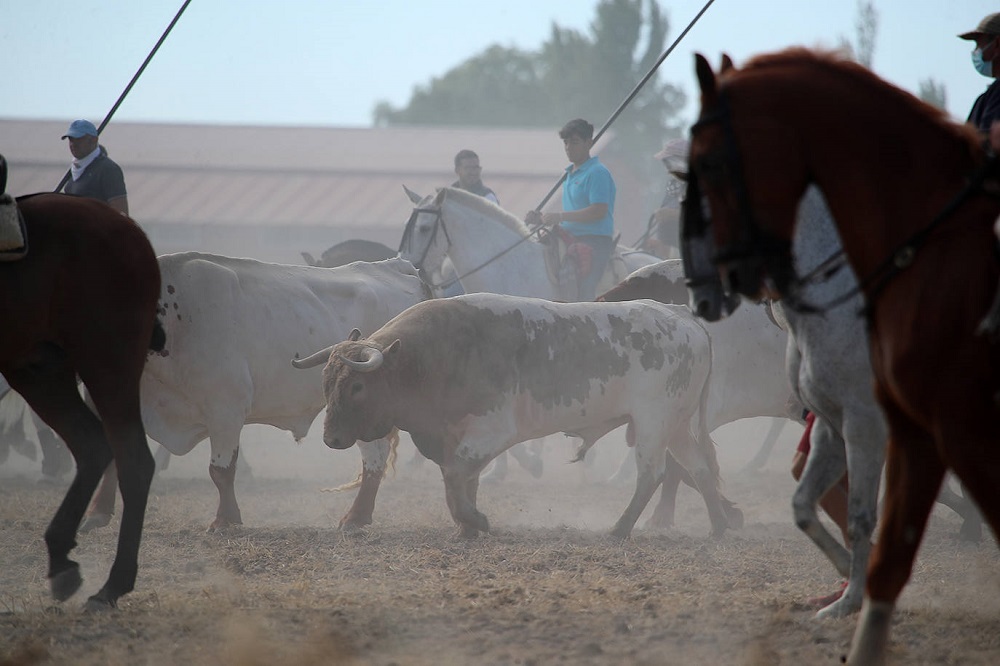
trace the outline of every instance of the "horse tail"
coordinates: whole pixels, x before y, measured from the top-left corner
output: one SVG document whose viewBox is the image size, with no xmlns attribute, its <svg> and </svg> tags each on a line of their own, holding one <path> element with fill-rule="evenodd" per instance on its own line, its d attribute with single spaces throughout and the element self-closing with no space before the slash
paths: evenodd
<svg viewBox="0 0 1000 666">
<path fill-rule="evenodd" d="M 0 153 L 0 194 L 4 194 L 6 192 L 7 172 L 7 163 L 5 158 Z"/>
<path fill-rule="evenodd" d="M 154 325 L 149 348 L 153 351 L 160 352 L 165 348 L 166 340 L 166 335 L 165 330 L 159 316 L 155 316 Z"/>
</svg>

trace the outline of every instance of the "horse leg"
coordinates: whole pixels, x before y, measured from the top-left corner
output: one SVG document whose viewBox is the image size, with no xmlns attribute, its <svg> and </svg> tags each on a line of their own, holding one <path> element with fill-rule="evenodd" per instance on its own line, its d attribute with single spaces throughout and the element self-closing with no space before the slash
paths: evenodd
<svg viewBox="0 0 1000 666">
<path fill-rule="evenodd" d="M 839 573 L 846 578 L 850 575 L 850 556 L 846 548 L 838 542 L 820 521 L 817 508 L 822 497 L 840 481 L 847 469 L 844 441 L 833 430 L 825 419 L 817 417 L 812 428 L 811 447 L 804 472 L 793 495 L 792 506 L 796 524 L 832 562 Z"/>
<path fill-rule="evenodd" d="M 45 363 L 14 369 L 5 369 L 6 378 L 38 415 L 63 438 L 76 462 L 77 471 L 63 500 L 45 532 L 45 539 L 49 556 L 48 574 L 52 596 L 59 601 L 64 601 L 74 594 L 82 583 L 78 564 L 67 556 L 76 545 L 76 533 L 89 500 L 112 456 L 100 421 L 84 404 L 77 389 L 75 374 L 64 360 L 46 359 Z"/>
<path fill-rule="evenodd" d="M 79 533 L 86 533 L 92 530 L 106 526 L 110 523 L 114 510 L 118 484 L 117 466 L 112 462 L 106 469 L 101 479 L 100 483 L 79 529 Z"/>
<path fill-rule="evenodd" d="M 339 528 L 344 531 L 354 531 L 372 523 L 375 501 L 380 484 L 385 475 L 390 449 L 390 443 L 383 438 L 372 442 L 359 442 L 363 465 L 361 482 L 359 490 L 350 508 L 340 521 Z"/>
<path fill-rule="evenodd" d="M 982 537 L 982 517 L 978 510 L 969 499 L 963 488 L 963 494 L 959 495 L 952 490 L 947 480 L 942 485 L 938 498 L 938 502 L 948 507 L 960 516 L 963 520 L 958 536 L 959 541 L 979 543 Z"/>
<path fill-rule="evenodd" d="M 851 560 L 847 587 L 839 599 L 817 613 L 817 617 L 841 617 L 855 612 L 861 607 L 872 545 L 871 537 L 876 525 L 877 515 L 878 490 L 885 457 L 885 424 L 880 411 L 873 405 L 868 405 L 862 410 L 846 410 L 842 430 L 845 440 L 849 485 L 848 489 L 847 534 Z"/>
<path fill-rule="evenodd" d="M 775 417 L 771 419 L 771 423 L 759 450 L 755 455 L 743 468 L 743 472 L 758 472 L 762 469 L 769 459 L 776 443 L 787 420 Z"/>
<path fill-rule="evenodd" d="M 72 471 L 73 464 L 71 455 L 67 447 L 55 434 L 36 414 L 32 413 L 32 417 L 42 454 L 42 475 L 56 481 L 66 473 Z"/>
<path fill-rule="evenodd" d="M 912 571 L 913 562 L 944 475 L 945 466 L 930 437 L 909 420 L 896 406 L 885 400 L 879 400 L 885 410 L 889 431 L 887 451 L 885 504 L 878 540 L 870 559 L 866 592 L 848 660 L 849 664 L 883 664 L 887 653 L 891 617 L 897 599 Z"/>
<path fill-rule="evenodd" d="M 219 493 L 219 503 L 216 517 L 209 527 L 208 532 L 222 531 L 236 525 L 242 525 L 241 513 L 235 496 L 235 480 L 239 450 L 239 440 L 241 428 L 238 424 L 214 429 L 210 433 L 211 455 L 209 474 Z"/>
</svg>

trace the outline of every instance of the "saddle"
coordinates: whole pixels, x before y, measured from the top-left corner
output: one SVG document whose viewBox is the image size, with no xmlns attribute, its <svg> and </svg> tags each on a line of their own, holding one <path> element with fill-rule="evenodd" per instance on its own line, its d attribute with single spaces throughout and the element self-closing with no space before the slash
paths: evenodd
<svg viewBox="0 0 1000 666">
<path fill-rule="evenodd" d="M 555 286 L 560 299 L 567 302 L 577 301 L 579 281 L 590 273 L 592 258 L 592 248 L 584 243 L 577 241 L 574 236 L 560 227 L 555 226 L 540 240 L 547 248 L 544 254 L 549 281 Z M 597 288 L 597 293 L 601 294 L 609 290 L 627 277 L 628 273 L 621 248 L 616 237 L 612 255 Z"/>
<path fill-rule="evenodd" d="M 9 194 L 0 194 L 0 262 L 13 261 L 21 259 L 27 254 L 27 239 L 24 220 L 14 198 Z"/>
</svg>

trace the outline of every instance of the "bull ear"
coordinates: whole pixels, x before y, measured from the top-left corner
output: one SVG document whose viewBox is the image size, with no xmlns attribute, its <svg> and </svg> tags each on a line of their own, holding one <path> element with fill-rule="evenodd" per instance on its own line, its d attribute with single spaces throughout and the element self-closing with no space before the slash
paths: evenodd
<svg viewBox="0 0 1000 666">
<path fill-rule="evenodd" d="M 403 189 L 412 203 L 418 204 L 422 201 L 423 197 L 408 188 L 407 186 L 403 185 Z"/>
<path fill-rule="evenodd" d="M 399 351 L 401 343 L 400 339 L 393 340 L 393 342 L 383 349 L 383 357 L 389 357 Z"/>
<path fill-rule="evenodd" d="M 356 341 L 360 338 L 361 334 L 360 330 L 357 328 L 351 329 L 348 339 L 350 341 Z"/>
<path fill-rule="evenodd" d="M 702 105 L 714 103 L 717 92 L 716 78 L 707 60 L 699 53 L 695 53 L 696 68 L 696 72 L 702 96 Z"/>
<path fill-rule="evenodd" d="M 307 252 L 300 252 L 303 258 L 309 266 L 315 266 L 317 265 L 315 260 L 311 254 Z"/>
<path fill-rule="evenodd" d="M 719 75 L 731 69 L 735 69 L 735 65 L 729 55 L 725 53 L 722 54 L 720 69 L 719 70 Z"/>
</svg>

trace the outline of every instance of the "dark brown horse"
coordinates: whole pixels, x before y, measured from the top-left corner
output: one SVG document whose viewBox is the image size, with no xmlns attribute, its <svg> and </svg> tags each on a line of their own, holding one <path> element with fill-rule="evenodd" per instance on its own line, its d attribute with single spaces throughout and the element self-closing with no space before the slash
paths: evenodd
<svg viewBox="0 0 1000 666">
<path fill-rule="evenodd" d="M 69 558 L 81 519 L 104 470 L 113 459 L 118 467 L 124 506 L 116 555 L 107 582 L 86 604 L 91 610 L 115 606 L 118 598 L 133 589 L 137 572 L 137 559 L 148 492 L 154 468 L 140 415 L 139 384 L 148 349 L 163 349 L 164 335 L 156 316 L 161 283 L 157 261 L 147 237 L 134 221 L 96 200 L 57 194 L 40 194 L 16 199 L 24 220 L 29 250 L 23 260 L 0 262 L 0 372 L 47 424 L 65 440 L 77 464 L 76 476 L 44 536 L 48 550 L 51 593 L 58 601 L 70 598 L 82 583 L 78 564 Z M 96 418 L 82 400 L 77 384 L 78 376 L 87 389 L 101 419 Z M 0 157 L 0 183 L 5 182 L 6 165 Z"/>
<path fill-rule="evenodd" d="M 806 306 L 796 297 L 797 280 L 789 257 L 797 204 L 810 181 L 821 189 L 835 218 L 848 260 L 859 277 L 866 302 L 877 397 L 889 425 L 885 506 L 877 544 L 870 561 L 866 595 L 849 658 L 851 664 L 881 663 L 886 655 L 891 613 L 907 579 L 946 468 L 954 469 L 999 535 L 1000 528 L 1000 409 L 998 403 L 1000 348 L 975 330 L 992 303 L 999 270 L 992 227 L 1000 211 L 1000 199 L 979 184 L 988 177 L 985 153 L 971 128 L 952 123 L 941 113 L 851 62 L 798 49 L 756 58 L 737 70 L 726 57 L 718 77 L 700 54 L 695 61 L 702 97 L 700 118 L 692 129 L 690 197 L 707 199 L 717 252 L 714 260 L 732 289 L 754 299 L 766 292 L 787 296 L 793 306 Z M 694 204 L 684 211 L 697 217 L 703 208 Z"/>
</svg>

